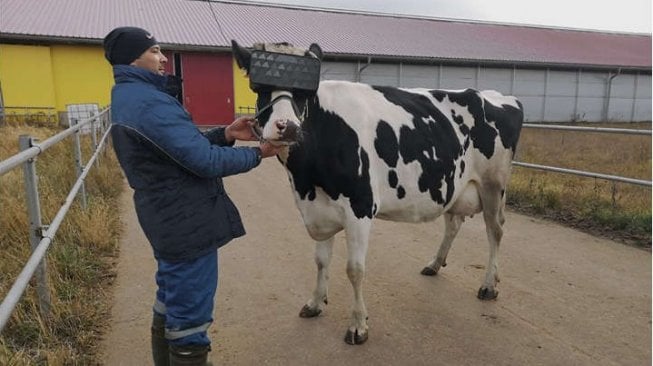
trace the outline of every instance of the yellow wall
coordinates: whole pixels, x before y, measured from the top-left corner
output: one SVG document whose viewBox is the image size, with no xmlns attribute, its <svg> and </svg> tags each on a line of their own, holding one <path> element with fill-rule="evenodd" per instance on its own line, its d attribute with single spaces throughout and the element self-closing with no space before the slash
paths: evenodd
<svg viewBox="0 0 653 366">
<path fill-rule="evenodd" d="M 51 108 L 55 107 L 55 101 L 54 84 L 52 74 L 52 66 L 49 46 L 32 46 L 0 44 L 0 86 L 2 90 L 3 103 L 5 107 L 36 107 Z"/>
<path fill-rule="evenodd" d="M 234 94 L 235 103 L 234 104 L 234 114 L 239 115 L 237 114 L 247 113 L 246 107 L 254 108 L 256 105 L 256 95 L 249 87 L 249 80 L 238 66 L 234 58 L 233 66 Z M 253 114 L 255 112 L 250 109 L 249 113 Z"/>
<path fill-rule="evenodd" d="M 110 93 L 113 82 L 112 69 L 104 57 L 102 46 L 97 46 L 52 45 L 51 48 L 54 83 L 57 110 L 64 111 L 67 104 L 96 103 L 102 108 L 110 103 Z"/>
<path fill-rule="evenodd" d="M 114 82 L 110 65 L 105 61 L 102 46 L 64 45 L 38 46 L 0 44 L 0 86 L 2 90 L 3 103 L 5 107 L 36 107 L 55 108 L 60 112 L 66 111 L 66 104 L 89 103 L 96 103 L 102 108 L 110 103 L 110 92 Z M 232 70 L 234 74 L 234 113 L 246 113 L 247 109 L 238 107 L 247 107 L 254 108 L 256 104 L 256 95 L 249 89 L 249 80 L 238 67 L 234 59 Z M 251 108 L 248 113 L 254 113 Z"/>
<path fill-rule="evenodd" d="M 102 46 L 84 46 L 62 45 L 40 46 L 0 44 L 0 85 L 2 89 L 3 105 L 7 107 L 35 107 L 54 108 L 60 112 L 66 111 L 66 104 L 89 103 L 96 103 L 102 108 L 110 103 L 110 91 L 113 84 L 113 79 L 111 67 L 105 59 Z"/>
</svg>

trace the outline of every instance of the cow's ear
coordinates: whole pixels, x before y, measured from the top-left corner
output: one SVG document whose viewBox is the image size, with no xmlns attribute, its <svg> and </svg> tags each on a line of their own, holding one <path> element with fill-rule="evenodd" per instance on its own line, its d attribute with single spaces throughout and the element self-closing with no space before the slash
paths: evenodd
<svg viewBox="0 0 653 366">
<path fill-rule="evenodd" d="M 246 75 L 248 73 L 251 59 L 251 52 L 246 49 L 242 47 L 234 40 L 231 41 L 232 48 L 232 52 L 235 58 L 239 68 L 245 71 Z"/>
<path fill-rule="evenodd" d="M 323 53 L 321 48 L 318 44 L 314 43 L 310 45 L 309 50 L 314 56 L 320 60 L 322 60 L 323 56 Z"/>
</svg>

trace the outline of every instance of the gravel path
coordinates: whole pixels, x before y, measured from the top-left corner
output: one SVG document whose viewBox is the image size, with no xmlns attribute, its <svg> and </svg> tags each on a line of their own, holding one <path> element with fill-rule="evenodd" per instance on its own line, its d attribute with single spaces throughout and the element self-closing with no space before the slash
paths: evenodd
<svg viewBox="0 0 653 366">
<path fill-rule="evenodd" d="M 274 159 L 266 159 L 261 167 L 245 175 L 228 178 L 225 185 L 241 211 L 248 234 L 220 250 L 220 283 L 216 300 L 215 321 L 210 330 L 214 349 L 209 355 L 215 365 L 515 365 L 651 365 L 651 253 L 560 226 L 550 222 L 508 212 L 499 259 L 501 280 L 498 301 L 482 302 L 474 296 L 483 279 L 488 249 L 481 214 L 465 222 L 450 252 L 447 266 L 435 277 L 420 276 L 419 272 L 437 250 L 444 228 L 441 220 L 428 224 L 402 224 L 376 220 L 371 237 L 364 292 L 369 315 L 370 338 L 363 346 L 350 346 L 342 342 L 351 312 L 352 290 L 345 273 L 346 253 L 343 234 L 338 235 L 334 246 L 328 305 L 321 317 L 310 319 L 298 318 L 299 311 L 311 294 L 316 278 L 312 241 L 305 231 L 293 201 L 285 171 Z M 149 328 L 154 291 L 154 263 L 150 248 L 138 225 L 129 191 L 124 195 L 122 216 L 125 226 L 114 296 L 111 326 L 103 344 L 105 365 L 150 365 Z"/>
</svg>

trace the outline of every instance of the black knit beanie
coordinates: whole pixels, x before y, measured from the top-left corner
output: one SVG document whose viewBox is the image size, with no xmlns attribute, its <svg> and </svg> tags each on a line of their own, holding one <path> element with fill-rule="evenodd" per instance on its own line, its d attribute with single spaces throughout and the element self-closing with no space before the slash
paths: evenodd
<svg viewBox="0 0 653 366">
<path fill-rule="evenodd" d="M 158 44 L 155 38 L 147 31 L 143 29 L 135 27 L 117 27 L 105 36 L 103 43 L 106 58 L 111 65 L 124 64 L 128 65 L 139 57 L 144 52 L 151 47 Z"/>
</svg>

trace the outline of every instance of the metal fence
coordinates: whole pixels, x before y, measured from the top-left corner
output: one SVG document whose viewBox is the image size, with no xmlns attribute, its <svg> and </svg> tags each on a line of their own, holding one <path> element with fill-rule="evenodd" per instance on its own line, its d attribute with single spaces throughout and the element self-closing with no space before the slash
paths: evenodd
<svg viewBox="0 0 653 366">
<path fill-rule="evenodd" d="M 0 305 L 0 332 L 4 328 L 16 306 L 26 289 L 31 279 L 36 273 L 40 312 L 45 318 L 49 314 L 51 301 L 47 281 L 45 255 L 47 250 L 77 195 L 81 191 L 82 206 L 86 208 L 86 195 L 84 185 L 84 180 L 98 158 L 99 154 L 105 148 L 110 128 L 110 111 L 107 107 L 97 115 L 87 119 L 71 121 L 71 127 L 51 137 L 40 143 L 35 139 L 27 135 L 20 136 L 19 141 L 21 152 L 5 160 L 0 162 L 0 176 L 19 166 L 23 166 L 24 180 L 29 218 L 29 232 L 32 254 L 6 296 Z M 70 136 L 73 137 L 75 161 L 78 177 L 63 204 L 50 224 L 46 225 L 42 223 L 35 158 L 49 148 Z M 93 154 L 84 166 L 83 164 L 80 135 L 82 128 L 88 128 L 89 124 L 93 147 Z"/>
<path fill-rule="evenodd" d="M 53 107 L 32 107 L 10 106 L 0 107 L 0 125 L 15 123 L 45 123 L 54 124 L 58 122 L 59 118 L 56 109 Z"/>
<path fill-rule="evenodd" d="M 554 172 L 559 173 L 576 175 L 620 182 L 651 187 L 653 182 L 644 180 L 617 176 L 584 171 L 571 169 L 548 166 L 536 164 L 514 161 L 513 165 L 527 168 Z M 644 135 L 651 136 L 651 130 L 622 129 L 616 128 L 583 127 L 577 126 L 552 125 L 540 124 L 524 124 L 523 127 L 528 128 L 572 131 L 602 133 L 611 133 L 637 135 Z"/>
</svg>

